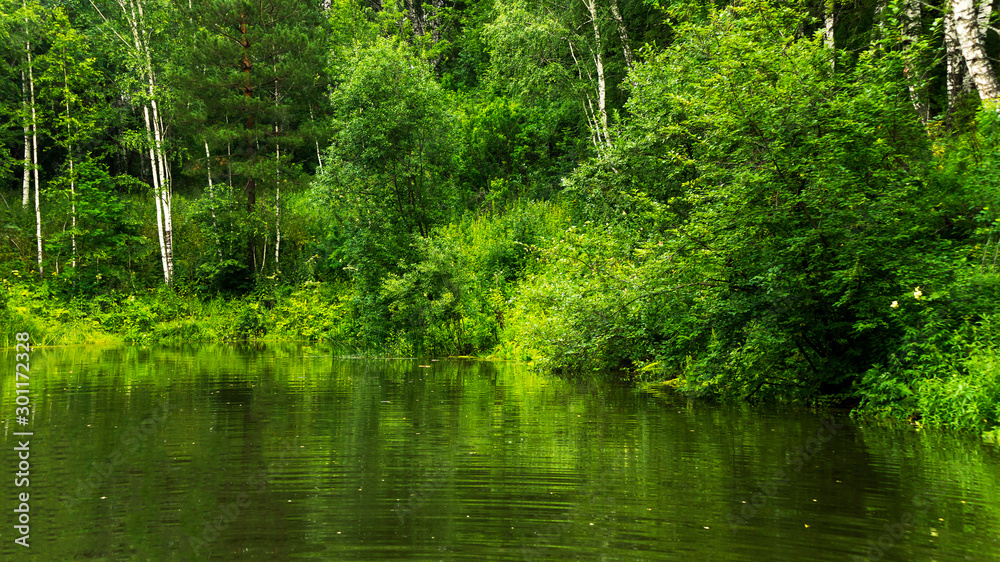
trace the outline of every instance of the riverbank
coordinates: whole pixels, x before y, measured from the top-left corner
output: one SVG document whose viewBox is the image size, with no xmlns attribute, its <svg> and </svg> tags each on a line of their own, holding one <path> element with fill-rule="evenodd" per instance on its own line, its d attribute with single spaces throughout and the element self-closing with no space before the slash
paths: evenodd
<svg viewBox="0 0 1000 562">
<path fill-rule="evenodd" d="M 412 356 L 424 354 L 448 355 L 447 351 L 414 348 L 412 340 L 400 337 L 379 348 L 363 346 L 351 308 L 351 293 L 349 285 L 311 282 L 292 288 L 228 299 L 220 297 L 206 299 L 164 287 L 126 295 L 103 295 L 88 299 L 63 299 L 46 288 L 30 284 L 3 281 L 4 305 L 0 310 L 0 343 L 11 348 L 16 332 L 29 332 L 36 346 L 139 344 L 148 345 L 185 343 L 302 341 L 329 344 L 340 354 L 358 356 Z M 919 430 L 925 427 L 947 428 L 979 434 L 987 441 L 1000 443 L 996 415 L 1000 386 L 997 382 L 1000 359 L 992 348 L 969 345 L 962 354 L 936 358 L 940 363 L 952 365 L 955 371 L 949 376 L 918 381 L 909 389 L 882 371 L 874 376 L 882 395 L 860 389 L 853 397 L 816 395 L 813 399 L 796 401 L 821 405 L 848 404 L 857 419 L 898 421 Z M 652 393 L 682 394 L 700 400 L 733 400 L 710 382 L 700 382 L 690 370 L 663 377 L 662 364 L 651 363 L 619 373 Z M 569 373 L 564 369 L 552 369 L 552 357 L 532 357 L 541 347 L 538 342 L 525 343 L 511 340 L 515 331 L 502 333 L 495 346 L 469 355 L 486 359 L 511 359 L 532 363 L 536 369 Z M 757 400 L 767 406 L 781 401 Z M 515 320 L 517 313 L 505 309 Z"/>
<path fill-rule="evenodd" d="M 5 283 L 6 305 L 0 311 L 0 341 L 11 347 L 16 332 L 29 331 L 37 346 L 122 343 L 220 342 L 257 340 L 350 341 L 349 322 L 345 320 L 343 293 L 333 284 L 307 283 L 282 295 L 251 295 L 235 298 L 205 298 L 167 288 L 150 289 L 130 294 L 97 295 L 90 299 L 63 299 L 44 286 Z"/>
</svg>

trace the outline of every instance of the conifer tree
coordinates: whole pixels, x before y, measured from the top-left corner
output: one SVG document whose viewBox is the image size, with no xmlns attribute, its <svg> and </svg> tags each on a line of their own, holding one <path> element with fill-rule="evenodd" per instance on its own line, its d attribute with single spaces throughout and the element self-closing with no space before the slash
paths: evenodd
<svg viewBox="0 0 1000 562">
<path fill-rule="evenodd" d="M 245 266 L 247 274 L 263 272 L 266 262 L 265 216 L 257 202 L 261 190 L 273 185 L 275 190 L 275 205 L 281 205 L 277 185 L 285 175 L 282 171 L 293 163 L 294 150 L 303 144 L 303 126 L 308 123 L 310 102 L 324 94 L 322 83 L 316 81 L 324 69 L 326 36 L 322 8 L 319 4 L 280 0 L 249 2 L 242 0 L 206 0 L 192 3 L 187 18 L 192 27 L 189 34 L 188 59 L 179 62 L 178 80 L 187 95 L 201 101 L 203 131 L 200 137 L 218 145 L 209 149 L 209 153 L 226 153 L 230 176 L 243 193 L 245 223 L 240 228 L 245 244 Z M 275 246 L 279 235 L 277 221 L 281 209 L 275 207 Z"/>
</svg>

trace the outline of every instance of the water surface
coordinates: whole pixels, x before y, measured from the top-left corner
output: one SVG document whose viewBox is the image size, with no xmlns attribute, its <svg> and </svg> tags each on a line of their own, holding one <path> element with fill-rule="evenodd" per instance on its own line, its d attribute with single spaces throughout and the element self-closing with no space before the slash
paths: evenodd
<svg viewBox="0 0 1000 562">
<path fill-rule="evenodd" d="M 995 447 L 949 435 L 860 425 L 831 412 L 736 408 L 689 402 L 598 381 L 572 381 L 536 374 L 518 364 L 419 360 L 334 359 L 324 348 L 290 345 L 238 347 L 220 346 L 37 349 L 31 356 L 32 431 L 30 487 L 14 487 L 17 470 L 13 374 L 0 378 L 0 419 L 4 424 L 2 559 L 27 556 L 41 560 L 892 560 L 999 560 L 1000 550 L 1000 454 Z M 14 545 L 15 496 L 30 490 L 30 550 Z M 7 374 L 15 363 L 13 353 L 0 354 Z"/>
</svg>

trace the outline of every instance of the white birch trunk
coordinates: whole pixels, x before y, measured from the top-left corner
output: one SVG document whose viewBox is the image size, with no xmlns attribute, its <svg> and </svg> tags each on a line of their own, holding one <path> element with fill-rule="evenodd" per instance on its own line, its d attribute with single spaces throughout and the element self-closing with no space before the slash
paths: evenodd
<svg viewBox="0 0 1000 562">
<path fill-rule="evenodd" d="M 172 230 L 169 165 L 163 147 L 162 119 L 159 112 L 155 90 L 155 78 L 152 66 L 151 48 L 145 36 L 145 26 L 142 0 L 116 0 L 129 27 L 132 37 L 130 41 L 112 29 L 114 33 L 133 53 L 136 67 L 137 78 L 146 85 L 148 100 L 142 106 L 151 170 L 158 237 L 165 285 L 171 285 L 173 278 Z M 106 23 L 107 19 L 94 2 L 90 0 L 91 4 Z"/>
<path fill-rule="evenodd" d="M 620 39 L 622 43 L 623 54 L 627 69 L 630 70 L 634 67 L 634 54 L 630 44 L 627 28 L 619 9 L 618 0 L 610 0 L 612 15 L 615 21 Z"/>
<path fill-rule="evenodd" d="M 434 7 L 434 18 L 430 21 L 432 38 L 435 44 L 441 40 L 441 32 L 442 12 L 444 8 L 444 0 L 431 0 L 431 2 Z"/>
<path fill-rule="evenodd" d="M 26 48 L 28 72 L 28 81 L 30 97 L 32 141 L 32 164 L 34 184 L 37 254 L 37 260 L 40 277 L 44 278 L 43 259 L 43 246 L 40 203 L 40 186 L 38 166 L 38 143 L 36 103 L 33 78 L 33 63 L 30 42 L 26 42 Z"/>
<path fill-rule="evenodd" d="M 911 101 L 922 123 L 926 125 L 929 120 L 929 103 L 926 89 L 922 81 L 922 73 L 918 73 L 918 68 L 914 54 L 915 49 L 914 45 L 918 42 L 922 31 L 920 0 L 906 0 L 905 9 L 904 32 L 903 42 L 906 53 L 906 58 L 904 70 Z"/>
<path fill-rule="evenodd" d="M 164 221 L 162 204 L 160 196 L 161 186 L 157 163 L 157 157 L 152 140 L 152 126 L 150 120 L 150 111 L 148 105 L 143 105 L 143 116 L 146 129 L 146 138 L 149 149 L 149 155 L 151 166 L 151 175 L 153 183 L 154 203 L 156 214 L 156 220 L 158 240 L 161 251 L 161 262 L 165 284 L 169 284 L 170 280 L 169 273 L 169 267 L 167 263 L 167 257 L 166 246 L 164 236 Z"/>
<path fill-rule="evenodd" d="M 75 202 L 75 174 L 72 142 L 68 142 L 68 157 L 70 176 L 71 227 L 71 243 L 72 259 L 71 264 L 74 269 L 77 265 L 77 243 L 76 239 L 77 217 Z M 67 119 L 67 139 L 72 139 L 71 116 L 71 112 L 69 100 L 69 90 L 67 73 L 64 66 L 65 103 Z"/>
<path fill-rule="evenodd" d="M 70 184 L 71 206 L 71 236 L 72 258 L 72 262 L 71 264 L 74 269 L 77 265 L 77 241 L 75 236 L 77 227 L 77 216 L 75 202 L 75 187 L 74 164 L 72 156 L 69 157 L 70 172 Z"/>
<path fill-rule="evenodd" d="M 149 96 L 156 157 L 157 173 L 160 178 L 160 187 L 156 195 L 159 199 L 162 214 L 163 242 L 162 250 L 164 266 L 165 284 L 170 285 L 173 280 L 174 261 L 173 257 L 171 187 L 169 167 L 163 147 L 162 119 L 158 107 L 155 90 L 155 78 L 152 66 L 151 48 L 145 35 L 137 34 L 137 38 L 141 38 L 139 45 L 139 52 L 143 58 L 147 90 Z M 141 0 L 132 0 L 133 18 L 139 28 L 144 26 L 144 15 Z"/>
<path fill-rule="evenodd" d="M 422 14 L 417 12 L 418 5 L 416 7 L 413 0 L 405 0 L 408 16 L 412 23 L 414 33 L 419 36 L 423 36 L 425 33 L 425 27 Z"/>
<path fill-rule="evenodd" d="M 205 139 L 204 145 L 206 156 L 207 180 L 209 197 L 211 205 L 210 210 L 213 220 L 213 226 L 215 223 L 216 218 L 214 210 L 214 187 L 211 166 L 211 156 L 208 142 Z"/>
<path fill-rule="evenodd" d="M 980 0 L 977 12 L 977 16 L 978 26 L 981 33 L 981 40 L 986 41 L 986 31 L 989 29 L 990 19 L 992 11 L 992 0 Z"/>
<path fill-rule="evenodd" d="M 281 197 L 280 196 L 280 184 L 276 186 L 275 203 L 275 215 L 276 237 L 274 257 L 275 265 L 275 271 L 280 271 L 280 251 L 281 235 L 280 212 Z"/>
<path fill-rule="evenodd" d="M 834 35 L 835 21 L 835 0 L 826 0 L 824 6 L 824 45 L 830 49 L 835 49 L 835 39 Z"/>
<path fill-rule="evenodd" d="M 22 98 L 23 146 L 24 146 L 23 157 L 22 198 L 22 208 L 27 208 L 30 200 L 31 172 L 31 161 L 30 156 L 31 152 L 30 131 L 30 126 L 27 118 L 28 110 L 28 105 L 27 80 L 25 72 L 21 70 L 22 88 Z"/>
<path fill-rule="evenodd" d="M 945 32 L 944 36 L 946 63 L 946 79 L 949 111 L 956 106 L 961 91 L 964 63 L 954 18 L 950 11 L 945 13 Z"/>
<path fill-rule="evenodd" d="M 268 235 L 269 234 L 265 233 L 261 257 L 261 263 L 257 271 L 259 274 L 263 272 L 266 265 Z M 266 233 L 267 228 L 265 220 L 264 229 Z M 255 258 L 256 261 L 256 255 Z"/>
<path fill-rule="evenodd" d="M 1000 98 L 1000 85 L 985 52 L 983 37 L 979 29 L 974 0 L 952 0 L 953 13 L 960 46 L 964 57 L 969 74 L 975 83 L 981 100 L 985 102 L 997 102 Z M 999 105 L 996 110 L 1000 111 Z"/>
<path fill-rule="evenodd" d="M 211 156 L 208 142 L 205 139 L 204 144 L 206 155 L 206 160 L 208 187 L 208 191 L 210 202 L 210 212 L 212 217 L 213 227 L 213 233 L 216 241 L 217 253 L 220 260 L 222 259 L 221 242 L 218 230 L 217 219 L 215 209 L 214 187 L 213 182 L 211 164 Z"/>
<path fill-rule="evenodd" d="M 314 139 L 316 149 L 319 175 L 322 176 L 323 174 L 323 164 L 320 147 L 318 139 Z M 310 120 L 315 124 L 315 118 L 313 112 L 311 104 L 310 106 Z"/>
<path fill-rule="evenodd" d="M 280 254 L 281 230 L 280 219 L 280 185 L 281 181 L 280 174 L 281 163 L 280 144 L 277 140 L 280 131 L 277 121 L 274 125 L 274 130 L 276 142 L 276 158 L 275 163 L 276 167 L 275 202 L 275 226 L 276 234 L 274 256 L 275 272 L 280 272 L 280 264 L 279 260 Z M 274 91 L 274 95 L 276 106 L 280 103 L 280 94 L 278 86 L 278 82 L 275 82 Z M 277 68 L 273 69 L 277 74 Z"/>
<path fill-rule="evenodd" d="M 595 40 L 594 58 L 595 62 L 598 90 L 598 110 L 597 117 L 599 129 L 598 136 L 605 144 L 610 145 L 610 138 L 608 128 L 608 123 L 606 105 L 606 85 L 603 65 L 602 52 L 603 47 L 598 22 L 595 0 L 583 0 L 590 14 Z"/>
<path fill-rule="evenodd" d="M 232 188 L 232 168 L 231 164 L 232 160 L 231 146 L 231 142 L 227 137 L 227 169 L 228 185 L 231 190 Z M 229 121 L 228 114 L 225 119 L 226 119 L 227 128 L 228 130 Z"/>
<path fill-rule="evenodd" d="M 581 100 L 590 133 L 591 141 L 595 148 L 599 148 L 599 143 L 597 135 L 598 128 L 596 124 L 596 116 L 594 115 L 593 106 L 589 94 L 585 94 L 585 98 Z M 578 78 L 583 82 L 581 66 L 575 54 L 572 40 L 568 40 L 569 49 L 578 73 Z M 592 80 L 592 77 L 588 71 L 588 78 Z"/>
</svg>

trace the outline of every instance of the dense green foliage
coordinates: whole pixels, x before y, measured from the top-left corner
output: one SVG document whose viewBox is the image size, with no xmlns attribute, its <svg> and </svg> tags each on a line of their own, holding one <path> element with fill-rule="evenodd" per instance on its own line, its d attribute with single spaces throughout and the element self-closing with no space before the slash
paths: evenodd
<svg viewBox="0 0 1000 562">
<path fill-rule="evenodd" d="M 30 328 L 39 341 L 301 338 L 334 341 L 349 353 L 472 355 L 535 361 L 540 368 L 564 372 L 611 371 L 721 400 L 845 402 L 858 412 L 985 431 L 1000 425 L 1000 278 L 996 269 L 1000 246 L 1000 121 L 996 103 L 947 37 L 960 2 L 697 2 L 594 1 L 330 2 L 327 8 L 280 0 L 262 3 L 118 0 L 104 3 L 3 3 L 0 162 L 4 202 L 0 215 L 0 325 L 3 337 Z M 990 3 L 979 3 L 980 42 L 988 58 L 998 56 Z M 165 240 L 172 238 L 173 277 L 166 275 Z M 168 180 L 173 207 L 153 197 Z M 165 154 L 163 174 L 156 175 L 156 150 Z M 34 166 L 29 137 L 37 139 L 39 158 Z M 165 239 L 164 207 L 174 230 Z"/>
</svg>

